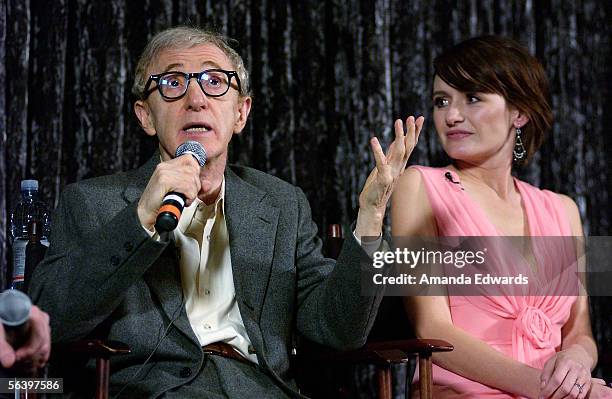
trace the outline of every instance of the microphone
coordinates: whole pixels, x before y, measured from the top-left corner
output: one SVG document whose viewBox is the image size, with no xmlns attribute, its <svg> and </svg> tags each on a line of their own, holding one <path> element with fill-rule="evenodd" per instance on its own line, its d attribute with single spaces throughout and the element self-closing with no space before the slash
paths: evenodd
<svg viewBox="0 0 612 399">
<path fill-rule="evenodd" d="M 182 193 L 171 191 L 164 198 L 156 219 L 155 228 L 159 233 L 169 232 L 175 229 L 177 225 L 184 207 L 186 198 Z M 194 157 L 202 168 L 205 164 L 207 159 L 207 155 L 205 150 L 201 144 L 195 141 L 186 141 L 177 148 L 175 155 L 177 157 L 188 154 Z"/>
<path fill-rule="evenodd" d="M 30 298 L 24 293 L 14 289 L 4 291 L 0 295 L 0 322 L 4 325 L 6 341 L 15 349 L 20 347 L 28 341 L 30 334 L 30 325 L 29 320 L 32 304 Z"/>
<path fill-rule="evenodd" d="M 460 181 L 454 181 L 453 177 L 451 173 L 452 172 L 446 172 L 444 175 L 446 179 L 450 182 L 454 184 L 458 184 L 461 188 L 461 190 L 464 190 L 463 186 L 462 186 Z"/>
</svg>

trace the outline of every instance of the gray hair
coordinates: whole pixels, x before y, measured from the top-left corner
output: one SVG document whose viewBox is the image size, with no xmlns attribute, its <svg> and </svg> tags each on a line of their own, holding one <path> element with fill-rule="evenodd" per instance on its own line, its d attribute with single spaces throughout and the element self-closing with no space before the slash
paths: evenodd
<svg viewBox="0 0 612 399">
<path fill-rule="evenodd" d="M 236 71 L 240 80 L 240 96 L 251 96 L 250 88 L 249 75 L 242 58 L 230 45 L 231 39 L 219 33 L 209 30 L 194 27 L 184 26 L 178 26 L 158 33 L 149 41 L 142 53 L 137 63 L 135 73 L 135 78 L 131 90 L 133 95 L 140 99 L 144 98 L 144 88 L 148 79 L 146 72 L 148 68 L 161 51 L 171 48 L 190 48 L 199 45 L 206 44 L 210 44 L 214 45 L 224 52 L 229 59 Z"/>
</svg>

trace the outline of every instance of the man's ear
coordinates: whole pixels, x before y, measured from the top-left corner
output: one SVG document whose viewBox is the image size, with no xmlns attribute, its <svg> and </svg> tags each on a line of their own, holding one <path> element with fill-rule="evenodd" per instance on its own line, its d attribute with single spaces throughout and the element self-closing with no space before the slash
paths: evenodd
<svg viewBox="0 0 612 399">
<path fill-rule="evenodd" d="M 237 110 L 238 114 L 238 118 L 235 123 L 234 128 L 234 134 L 238 134 L 241 133 L 245 126 L 251 109 L 252 102 L 252 98 L 250 96 L 247 96 L 239 98 L 238 108 Z"/>
<path fill-rule="evenodd" d="M 134 104 L 134 111 L 138 119 L 141 126 L 147 135 L 152 136 L 156 136 L 156 130 L 153 121 L 152 115 L 148 104 L 141 100 L 137 100 Z"/>
</svg>

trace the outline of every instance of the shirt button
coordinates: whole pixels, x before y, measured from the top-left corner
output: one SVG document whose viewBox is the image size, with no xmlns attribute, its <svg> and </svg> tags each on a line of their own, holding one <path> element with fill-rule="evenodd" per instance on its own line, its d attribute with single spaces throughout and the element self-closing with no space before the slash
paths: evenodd
<svg viewBox="0 0 612 399">
<path fill-rule="evenodd" d="M 210 235 L 207 235 L 206 237 L 209 242 L 210 240 Z"/>
<path fill-rule="evenodd" d="M 114 266 L 117 266 L 120 262 L 120 258 L 118 256 L 112 255 L 110 259 L 110 263 Z"/>
<path fill-rule="evenodd" d="M 192 370 L 188 367 L 184 367 L 180 372 L 180 377 L 185 378 L 186 378 L 192 375 Z"/>
<path fill-rule="evenodd" d="M 205 289 L 204 292 L 205 295 L 210 295 L 210 290 L 209 289 Z"/>
<path fill-rule="evenodd" d="M 130 242 L 126 242 L 125 241 L 124 246 L 125 251 L 130 252 L 134 249 L 132 248 L 134 248 L 132 243 Z"/>
<path fill-rule="evenodd" d="M 206 323 L 202 326 L 206 329 L 209 330 L 213 327 L 210 325 L 211 324 Z"/>
</svg>

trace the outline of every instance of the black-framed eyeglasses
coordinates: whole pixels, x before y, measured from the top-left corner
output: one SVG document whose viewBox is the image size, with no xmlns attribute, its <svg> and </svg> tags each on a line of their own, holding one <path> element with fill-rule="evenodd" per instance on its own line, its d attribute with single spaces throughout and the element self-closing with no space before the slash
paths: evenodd
<svg viewBox="0 0 612 399">
<path fill-rule="evenodd" d="M 239 93 L 241 89 L 240 80 L 236 71 L 229 71 L 221 69 L 210 69 L 200 72 L 188 73 L 177 71 L 170 71 L 150 76 L 145 86 L 144 90 L 143 101 L 157 88 L 163 98 L 172 100 L 180 98 L 186 94 L 191 79 L 195 78 L 203 92 L 208 96 L 213 97 L 218 97 L 222 96 L 228 92 L 230 87 L 234 87 Z M 232 86 L 231 81 L 235 77 L 236 86 Z M 151 89 L 152 82 L 156 82 L 156 87 Z"/>
</svg>

